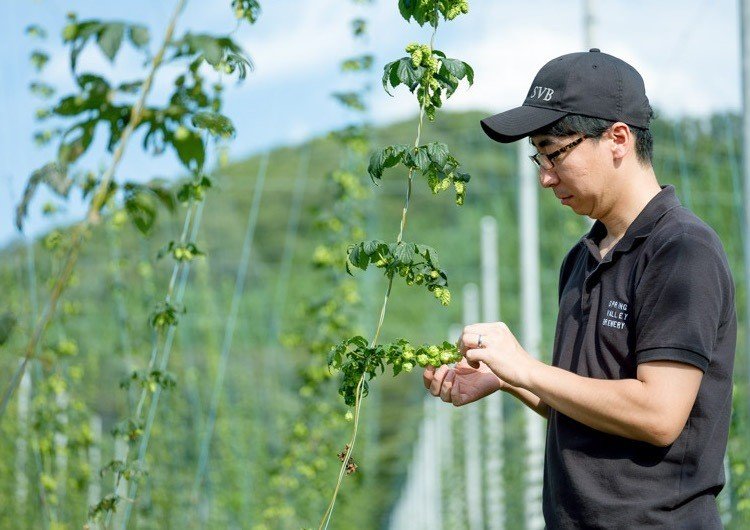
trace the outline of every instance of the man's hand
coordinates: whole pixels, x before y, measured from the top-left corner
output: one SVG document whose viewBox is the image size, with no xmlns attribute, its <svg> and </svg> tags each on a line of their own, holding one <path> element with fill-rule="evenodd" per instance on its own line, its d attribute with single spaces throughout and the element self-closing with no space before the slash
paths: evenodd
<svg viewBox="0 0 750 530">
<path fill-rule="evenodd" d="M 434 396 L 439 397 L 445 402 L 451 403 L 455 406 L 461 406 L 473 402 L 502 389 L 505 385 L 485 364 L 480 363 L 478 368 L 471 367 L 465 358 L 453 367 L 443 365 L 436 369 L 430 365 L 424 370 L 423 377 L 425 386 Z"/>
<path fill-rule="evenodd" d="M 469 325 L 464 328 L 459 345 L 460 350 L 470 365 L 475 366 L 479 362 L 484 363 L 497 377 L 515 387 L 527 388 L 530 380 L 531 373 L 534 369 L 534 364 L 538 362 L 523 349 L 505 323 L 501 322 L 494 323 L 481 323 Z M 481 334 L 481 344 L 478 342 Z"/>
</svg>

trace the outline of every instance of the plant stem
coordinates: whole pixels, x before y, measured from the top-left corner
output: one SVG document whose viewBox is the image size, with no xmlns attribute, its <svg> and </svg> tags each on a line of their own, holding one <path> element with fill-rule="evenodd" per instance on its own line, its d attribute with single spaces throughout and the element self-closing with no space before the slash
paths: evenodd
<svg viewBox="0 0 750 530">
<path fill-rule="evenodd" d="M 49 299 L 27 344 L 24 354 L 24 359 L 14 374 L 0 402 L 0 421 L 4 415 L 7 405 L 18 386 L 29 360 L 35 356 L 37 346 L 56 311 L 58 301 L 65 290 L 75 267 L 82 246 L 89 228 L 99 223 L 101 211 L 109 194 L 110 184 L 125 152 L 129 139 L 141 120 L 146 98 L 150 92 L 155 75 L 162 62 L 167 47 L 171 41 L 179 15 L 188 0 L 179 0 L 166 31 L 161 47 L 153 59 L 150 71 L 144 82 L 139 99 L 131 110 L 129 121 L 122 133 L 121 138 L 110 164 L 96 189 L 85 218 L 73 230 L 70 246 L 60 273 L 57 277 Z"/>
<path fill-rule="evenodd" d="M 352 435 L 347 452 L 341 466 L 336 486 L 329 506 L 320 523 L 319 530 L 324 530 L 328 527 L 340 486 L 351 454 L 352 454 L 357 435 L 363 391 L 366 373 L 363 373 L 358 383 L 355 398 L 355 408 Z M 407 177 L 407 187 L 404 207 L 403 207 L 397 243 L 402 242 L 403 235 L 406 224 L 412 189 L 413 171 L 410 167 Z M 393 275 L 389 279 L 374 337 L 369 348 L 373 348 L 377 345 L 385 315 L 393 283 Z M 414 147 L 418 148 L 421 138 L 426 98 L 426 92 L 420 106 L 419 119 Z M 434 41 L 437 28 L 437 23 L 434 27 L 430 41 L 430 52 L 434 47 Z"/>
<path fill-rule="evenodd" d="M 320 525 L 319 530 L 327 528 L 330 521 L 337 496 L 347 465 L 351 456 L 356 438 L 362 402 L 365 375 L 363 375 L 358 382 L 355 404 L 355 409 L 353 423 L 353 434 L 339 473 L 337 483 L 331 501 Z"/>
</svg>

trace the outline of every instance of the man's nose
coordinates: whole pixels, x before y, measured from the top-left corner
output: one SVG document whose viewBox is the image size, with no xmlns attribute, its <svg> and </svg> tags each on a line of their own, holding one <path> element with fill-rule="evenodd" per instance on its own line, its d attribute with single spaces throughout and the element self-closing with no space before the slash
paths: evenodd
<svg viewBox="0 0 750 530">
<path fill-rule="evenodd" d="M 555 185 L 559 182 L 559 179 L 555 172 L 553 167 L 549 169 L 539 168 L 539 177 L 540 183 L 543 188 L 548 188 Z"/>
</svg>

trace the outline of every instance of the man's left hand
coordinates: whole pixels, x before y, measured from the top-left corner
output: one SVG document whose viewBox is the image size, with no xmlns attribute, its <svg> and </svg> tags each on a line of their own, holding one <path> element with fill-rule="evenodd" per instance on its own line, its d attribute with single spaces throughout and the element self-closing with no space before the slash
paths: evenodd
<svg viewBox="0 0 750 530">
<path fill-rule="evenodd" d="M 484 363 L 503 381 L 515 387 L 528 388 L 530 375 L 536 360 L 523 349 L 507 326 L 503 321 L 493 323 L 479 323 L 465 326 L 459 342 L 460 351 L 472 366 L 478 366 L 479 361 Z"/>
</svg>

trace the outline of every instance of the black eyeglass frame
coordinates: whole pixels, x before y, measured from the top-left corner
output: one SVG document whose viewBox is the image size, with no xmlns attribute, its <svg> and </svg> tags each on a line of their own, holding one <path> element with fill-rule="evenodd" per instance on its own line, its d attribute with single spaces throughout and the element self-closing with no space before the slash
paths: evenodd
<svg viewBox="0 0 750 530">
<path fill-rule="evenodd" d="M 555 151 L 546 155 L 537 152 L 537 153 L 528 156 L 536 165 L 539 168 L 546 169 L 550 169 L 554 168 L 554 159 L 563 153 L 574 148 L 588 138 L 588 136 L 584 135 Z M 549 167 L 543 167 L 541 157 L 546 158 L 549 163 Z"/>
</svg>

